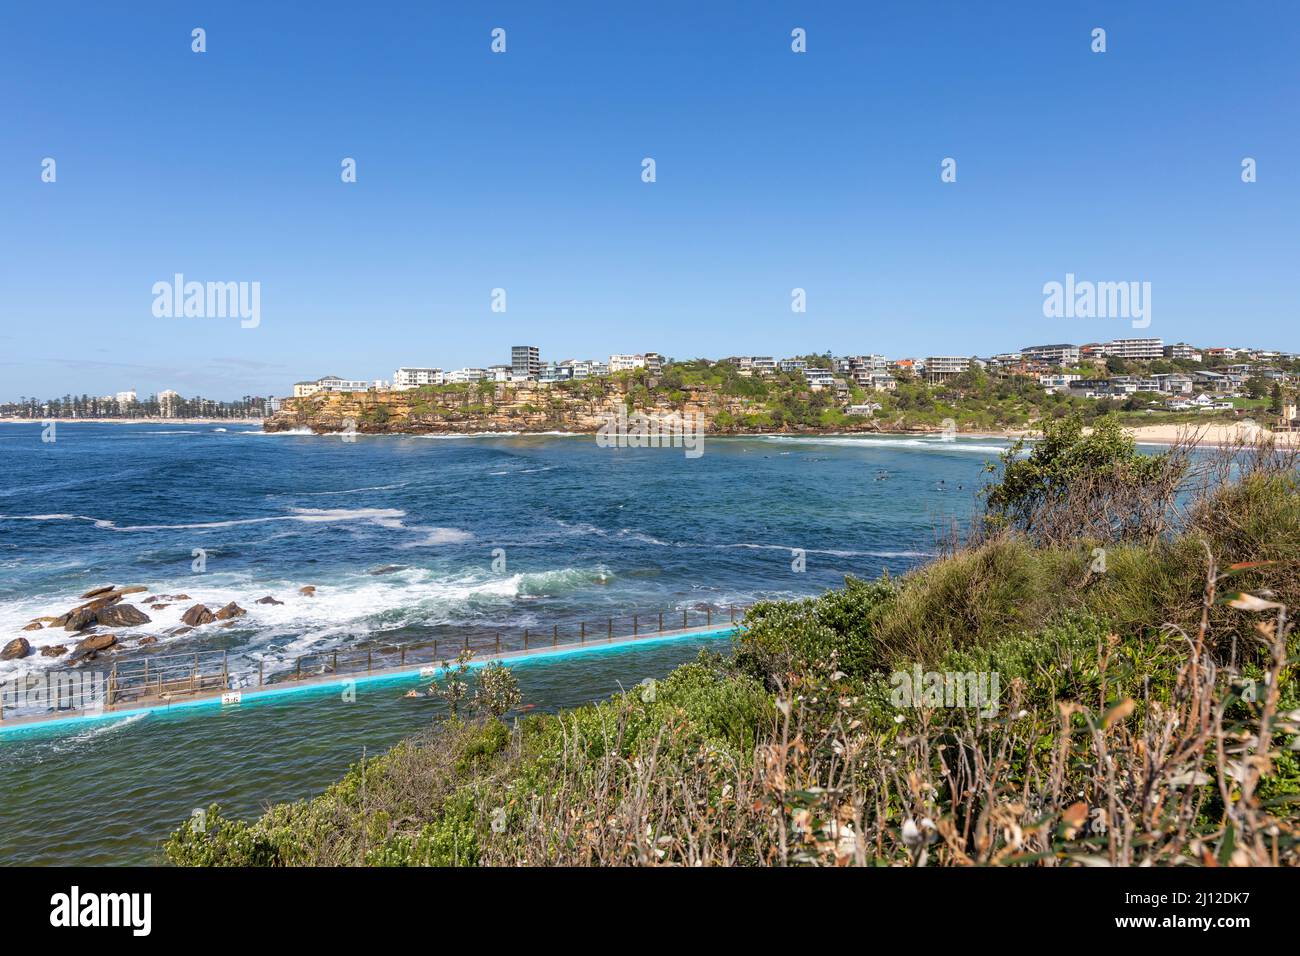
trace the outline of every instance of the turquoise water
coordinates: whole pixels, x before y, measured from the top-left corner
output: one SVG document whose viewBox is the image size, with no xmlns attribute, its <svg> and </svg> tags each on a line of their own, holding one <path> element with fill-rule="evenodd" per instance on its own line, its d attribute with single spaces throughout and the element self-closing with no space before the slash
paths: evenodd
<svg viewBox="0 0 1300 956">
<path fill-rule="evenodd" d="M 232 670 L 284 677 L 299 656 L 432 639 L 518 646 L 525 627 L 547 639 L 555 623 L 569 641 L 581 620 L 598 636 L 614 616 L 626 633 L 636 612 L 643 628 L 678 626 L 683 610 L 700 624 L 703 607 L 820 593 L 845 577 L 899 573 L 929 558 L 946 529 L 969 516 L 985 464 L 1005 443 L 970 438 L 800 437 L 706 439 L 704 456 L 687 460 L 679 449 L 599 449 L 589 436 L 491 436 L 463 438 L 267 435 L 252 427 L 60 424 L 56 443 L 42 443 L 40 425 L 0 425 L 0 643 L 23 635 L 37 648 L 76 640 L 64 630 L 21 630 L 34 616 L 62 613 L 92 586 L 140 583 L 156 594 L 187 593 L 137 627 L 119 630 L 122 661 L 146 655 L 226 651 Z M 218 709 L 132 717 L 51 732 L 0 735 L 0 860 L 10 863 L 141 863 L 156 860 L 159 843 L 192 810 L 216 801 L 245 817 L 269 803 L 312 796 L 367 751 L 381 751 L 435 718 L 434 701 L 403 699 L 404 685 L 360 685 L 355 704 L 327 689 Z M 726 640 L 694 639 L 517 664 L 527 703 L 548 710 L 598 699 L 692 658 L 702 645 L 726 647 Z M 249 612 L 229 625 L 175 634 L 180 614 L 193 600 L 219 606 L 233 599 Z M 0 681 L 59 667 L 59 659 L 36 655 L 0 664 Z M 284 604 L 255 604 L 268 593 Z"/>
</svg>

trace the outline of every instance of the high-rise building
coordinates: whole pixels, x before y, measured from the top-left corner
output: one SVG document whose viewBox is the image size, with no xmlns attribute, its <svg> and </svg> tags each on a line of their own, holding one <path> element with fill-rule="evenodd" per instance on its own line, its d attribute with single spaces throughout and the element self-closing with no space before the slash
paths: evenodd
<svg viewBox="0 0 1300 956">
<path fill-rule="evenodd" d="M 514 346 L 511 350 L 511 362 L 512 372 L 516 379 L 530 379 L 535 380 L 539 377 L 541 370 L 540 349 L 535 346 Z"/>
</svg>

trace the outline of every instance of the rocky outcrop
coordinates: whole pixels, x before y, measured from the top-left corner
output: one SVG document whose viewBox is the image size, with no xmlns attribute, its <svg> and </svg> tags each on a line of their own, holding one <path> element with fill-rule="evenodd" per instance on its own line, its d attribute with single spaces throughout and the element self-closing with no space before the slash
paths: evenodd
<svg viewBox="0 0 1300 956">
<path fill-rule="evenodd" d="M 61 656 L 67 653 L 68 649 L 66 645 L 59 644 L 57 645 L 51 645 L 41 648 L 40 652 L 41 656 L 53 658 Z"/>
<path fill-rule="evenodd" d="M 218 620 L 223 621 L 246 615 L 246 610 L 240 607 L 232 601 L 217 611 L 214 616 Z"/>
<path fill-rule="evenodd" d="M 95 625 L 97 618 L 97 613 L 94 609 L 83 607 L 70 612 L 67 616 L 64 629 L 68 631 L 83 631 Z"/>
<path fill-rule="evenodd" d="M 305 596 L 314 596 L 316 591 L 316 586 L 304 586 L 299 589 L 298 594 Z"/>
<path fill-rule="evenodd" d="M 27 631 L 38 630 L 43 628 L 43 624 L 39 621 L 33 621 L 23 627 L 22 630 Z"/>
<path fill-rule="evenodd" d="M 191 607 L 183 614 L 181 619 L 184 624 L 190 627 L 195 627 L 212 622 L 215 618 L 211 611 L 203 604 L 196 604 Z"/>
<path fill-rule="evenodd" d="M 96 621 L 99 625 L 113 627 L 130 627 L 151 622 L 151 618 L 132 605 L 128 604 L 122 604 L 103 608 L 96 612 Z"/>
<path fill-rule="evenodd" d="M 23 658 L 31 654 L 32 650 L 30 642 L 23 638 L 17 638 L 7 643 L 0 652 L 0 660 L 5 661 L 19 659 Z"/>
<path fill-rule="evenodd" d="M 92 660 L 97 656 L 99 652 L 114 647 L 117 643 L 117 637 L 112 634 L 97 634 L 86 638 L 79 642 L 73 650 L 69 660 L 73 662 Z"/>
<path fill-rule="evenodd" d="M 283 605 L 284 602 L 278 600 L 270 595 L 268 595 L 261 598 L 257 599 L 255 603 L 265 605 Z"/>
</svg>

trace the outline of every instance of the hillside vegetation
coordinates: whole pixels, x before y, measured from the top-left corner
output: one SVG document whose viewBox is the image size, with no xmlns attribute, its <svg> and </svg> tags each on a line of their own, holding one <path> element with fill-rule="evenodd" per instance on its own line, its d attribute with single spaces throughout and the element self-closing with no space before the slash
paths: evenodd
<svg viewBox="0 0 1300 956">
<path fill-rule="evenodd" d="M 1007 455 L 986 494 L 986 514 L 950 554 L 902 578 L 858 581 L 813 599 L 764 603 L 750 611 L 729 655 L 707 653 L 658 682 L 582 708 L 520 718 L 467 715 L 442 721 L 384 755 L 364 762 L 315 799 L 272 807 L 255 821 L 229 819 L 213 806 L 201 825 L 181 824 L 165 848 L 171 862 L 189 865 L 607 865 L 1294 865 L 1300 862 L 1300 701 L 1297 697 L 1297 641 L 1288 610 L 1300 604 L 1300 480 L 1294 455 L 1265 446 L 1229 448 L 1216 457 L 1140 456 L 1112 420 L 1103 420 L 1087 439 L 1073 420 L 1053 425 L 1030 457 Z M 997 675 L 994 706 L 945 706 L 944 694 L 899 699 L 900 674 Z M 1068 538 L 1062 518 L 1105 500 L 1110 510 Z"/>
</svg>

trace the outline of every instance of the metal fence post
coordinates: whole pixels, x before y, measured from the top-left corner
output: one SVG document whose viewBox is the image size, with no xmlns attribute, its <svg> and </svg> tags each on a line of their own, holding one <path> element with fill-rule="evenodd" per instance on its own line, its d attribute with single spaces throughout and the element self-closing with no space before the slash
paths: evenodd
<svg viewBox="0 0 1300 956">
<path fill-rule="evenodd" d="M 634 637 L 638 635 L 639 627 L 638 616 L 634 614 Z"/>
<path fill-rule="evenodd" d="M 663 613 L 661 610 L 658 614 L 658 629 L 661 633 L 663 630 Z"/>
<path fill-rule="evenodd" d="M 528 644 L 529 634 L 528 628 L 524 628 L 524 648 L 525 652 L 528 648 Z"/>
<path fill-rule="evenodd" d="M 580 622 L 580 643 L 585 643 L 585 622 Z"/>
</svg>

